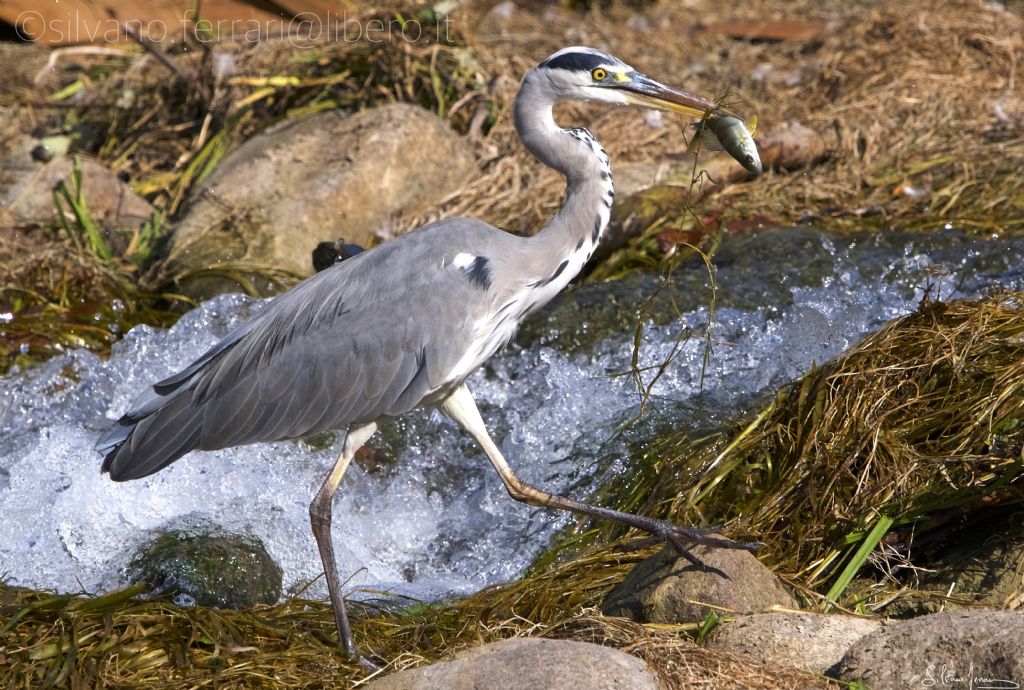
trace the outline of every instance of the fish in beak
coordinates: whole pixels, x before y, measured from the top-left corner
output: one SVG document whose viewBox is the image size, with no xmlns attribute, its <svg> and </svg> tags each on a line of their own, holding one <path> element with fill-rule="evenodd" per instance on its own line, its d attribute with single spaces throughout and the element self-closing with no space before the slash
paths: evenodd
<svg viewBox="0 0 1024 690">
<path fill-rule="evenodd" d="M 742 118 L 711 100 L 669 87 L 636 71 L 613 73 L 605 85 L 622 93 L 630 104 L 681 114 L 701 119 L 702 140 L 716 148 L 727 151 L 748 171 L 758 175 L 763 171 L 757 148 L 752 136 L 753 127 L 748 128 Z"/>
</svg>

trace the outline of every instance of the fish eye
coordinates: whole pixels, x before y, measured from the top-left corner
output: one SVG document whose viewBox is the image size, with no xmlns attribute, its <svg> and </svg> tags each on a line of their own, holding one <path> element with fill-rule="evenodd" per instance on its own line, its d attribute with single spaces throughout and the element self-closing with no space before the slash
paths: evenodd
<svg viewBox="0 0 1024 690">
<path fill-rule="evenodd" d="M 607 77 L 607 71 L 602 68 L 595 68 L 591 74 L 592 78 L 596 81 L 604 81 Z"/>
</svg>

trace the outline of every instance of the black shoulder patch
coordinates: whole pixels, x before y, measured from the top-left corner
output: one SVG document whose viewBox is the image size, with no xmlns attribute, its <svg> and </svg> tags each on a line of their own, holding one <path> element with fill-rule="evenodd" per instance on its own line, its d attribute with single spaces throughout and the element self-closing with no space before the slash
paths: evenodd
<svg viewBox="0 0 1024 690">
<path fill-rule="evenodd" d="M 564 69 L 574 71 L 589 72 L 598 67 L 610 64 L 612 61 L 608 56 L 596 54 L 588 52 L 574 51 L 570 51 L 544 61 L 540 66 L 552 69 Z"/>
<path fill-rule="evenodd" d="M 472 263 L 463 269 L 472 283 L 485 290 L 489 288 L 491 284 L 491 270 L 489 266 L 489 261 L 486 257 L 480 256 L 476 256 Z"/>
</svg>

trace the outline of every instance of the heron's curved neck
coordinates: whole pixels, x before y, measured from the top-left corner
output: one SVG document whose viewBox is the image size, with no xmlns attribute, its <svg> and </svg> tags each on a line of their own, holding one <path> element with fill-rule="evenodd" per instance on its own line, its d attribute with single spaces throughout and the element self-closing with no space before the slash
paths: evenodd
<svg viewBox="0 0 1024 690">
<path fill-rule="evenodd" d="M 614 193 L 608 156 L 592 134 L 582 129 L 562 129 L 555 122 L 552 111 L 554 102 L 550 89 L 545 88 L 540 76 L 531 73 L 524 80 L 514 106 L 515 125 L 525 147 L 544 164 L 562 173 L 567 179 L 566 195 L 562 207 L 543 230 L 530 240 L 537 271 L 549 271 L 546 275 L 560 290 L 582 268 L 598 244 L 609 220 Z"/>
</svg>

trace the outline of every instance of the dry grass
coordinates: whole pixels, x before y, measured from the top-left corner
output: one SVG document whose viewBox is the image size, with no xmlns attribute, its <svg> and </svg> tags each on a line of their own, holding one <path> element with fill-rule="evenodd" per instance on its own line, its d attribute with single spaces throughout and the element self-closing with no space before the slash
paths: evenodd
<svg viewBox="0 0 1024 690">
<path fill-rule="evenodd" d="M 883 515 L 895 521 L 886 545 L 901 558 L 908 558 L 911 537 L 942 526 L 944 513 L 967 515 L 975 511 L 1020 503 L 1024 412 L 1024 327 L 1023 294 L 996 295 L 981 302 L 923 302 L 918 312 L 899 319 L 842 356 L 781 390 L 753 421 L 721 435 L 696 441 L 681 435 L 661 439 L 651 452 L 656 472 L 620 490 L 620 499 L 638 509 L 670 514 L 686 520 L 733 521 L 735 529 L 756 535 L 769 545 L 760 556 L 813 599 L 820 598 Z M 873 591 L 845 592 L 843 604 L 872 607 L 891 601 L 887 586 Z M 693 471 L 700 477 L 694 482 L 683 480 Z"/>
<path fill-rule="evenodd" d="M 223 611 L 200 607 L 182 609 L 166 603 L 127 600 L 132 589 L 95 599 L 55 597 L 13 590 L 0 593 L 0 611 L 19 614 L 15 635 L 0 636 L 0 678 L 8 688 L 73 687 L 266 688 L 351 687 L 367 675 L 338 652 L 333 642 L 333 619 L 328 607 L 318 602 L 296 601 L 246 612 Z M 549 622 L 533 622 L 519 615 L 501 620 L 499 611 L 479 609 L 479 601 L 473 609 L 434 607 L 421 612 L 377 615 L 361 619 L 357 636 L 362 647 L 390 660 L 385 673 L 429 663 L 474 645 L 518 636 L 544 636 L 585 641 L 616 648 L 644 659 L 669 689 L 684 689 L 699 683 L 719 688 L 816 688 L 839 687 L 835 682 L 796 669 L 773 666 L 741 655 L 704 649 L 688 639 L 686 626 L 645 626 L 584 609 L 563 612 Z M 494 603 L 495 592 L 476 597 Z"/>
</svg>

